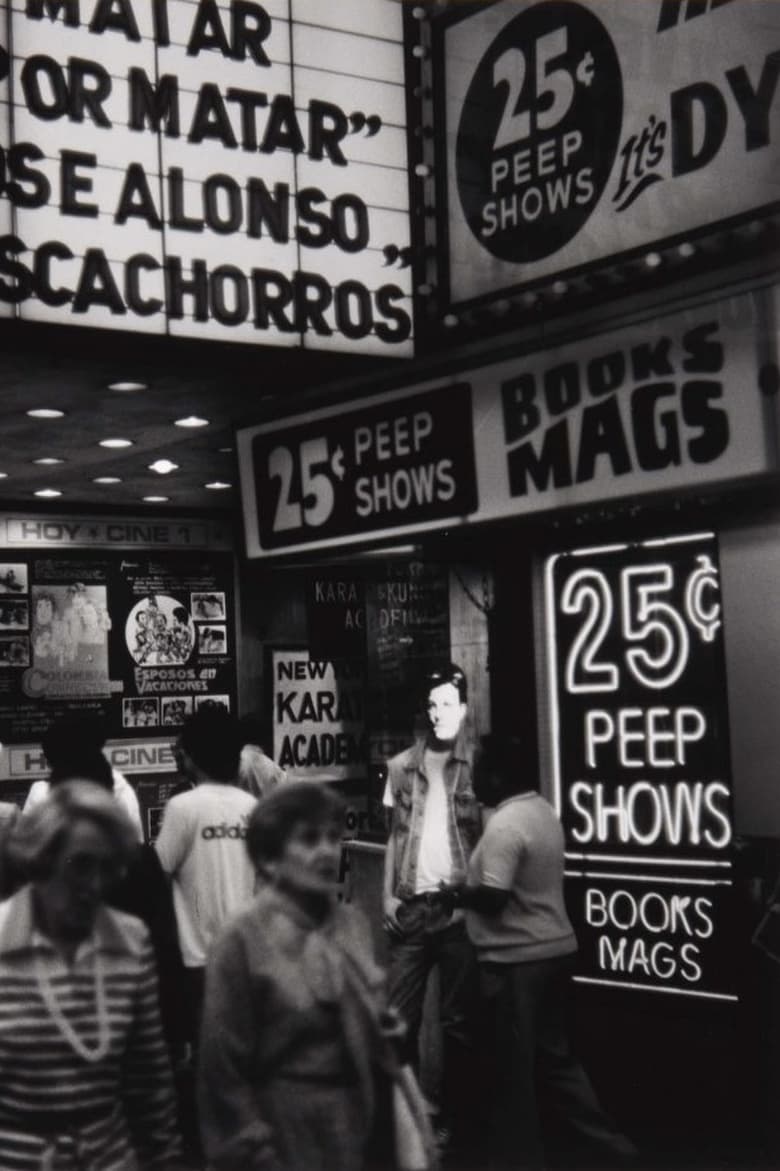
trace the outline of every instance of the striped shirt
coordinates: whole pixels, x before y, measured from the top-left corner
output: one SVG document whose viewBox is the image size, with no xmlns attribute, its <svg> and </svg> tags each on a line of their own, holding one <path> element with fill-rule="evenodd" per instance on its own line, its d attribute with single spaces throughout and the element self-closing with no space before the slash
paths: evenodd
<svg viewBox="0 0 780 1171">
<path fill-rule="evenodd" d="M 171 1071 L 160 1024 L 155 967 L 147 930 L 138 919 L 101 907 L 91 938 L 81 944 L 71 965 L 35 926 L 31 885 L 0 904 L 0 1166 L 3 1171 L 41 1171 L 48 1167 L 69 1171 L 133 1171 L 137 1166 L 162 1168 L 179 1153 Z M 94 1051 L 99 1039 L 95 961 L 102 965 L 109 1030 L 107 1055 L 92 1063 L 75 1051 L 48 1010 L 40 987 L 46 979 L 65 1019 L 83 1044 Z"/>
</svg>

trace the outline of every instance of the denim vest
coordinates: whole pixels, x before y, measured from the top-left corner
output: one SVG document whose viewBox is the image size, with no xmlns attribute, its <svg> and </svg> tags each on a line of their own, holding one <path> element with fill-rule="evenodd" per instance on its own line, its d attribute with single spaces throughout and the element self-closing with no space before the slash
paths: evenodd
<svg viewBox="0 0 780 1171">
<path fill-rule="evenodd" d="M 400 898 L 411 898 L 415 893 L 418 856 L 428 782 L 424 772 L 424 754 L 427 741 L 424 736 L 388 762 L 388 779 L 393 799 L 392 832 L 394 836 L 395 855 L 394 894 Z M 465 881 L 468 861 L 481 833 L 480 807 L 473 791 L 473 752 L 461 734 L 456 741 L 451 754 L 444 767 L 444 781 L 447 798 L 448 820 L 447 830 L 453 865 L 451 880 L 455 884 Z"/>
</svg>

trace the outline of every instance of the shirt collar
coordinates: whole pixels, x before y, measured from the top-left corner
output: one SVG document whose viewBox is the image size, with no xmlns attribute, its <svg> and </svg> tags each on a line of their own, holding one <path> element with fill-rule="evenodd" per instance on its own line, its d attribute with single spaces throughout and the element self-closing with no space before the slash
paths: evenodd
<svg viewBox="0 0 780 1171">
<path fill-rule="evenodd" d="M 19 951 L 25 951 L 45 946 L 49 943 L 36 926 L 33 907 L 33 886 L 29 883 L 0 905 L 0 955 L 6 955 Z M 143 940 L 139 932 L 129 931 L 122 919 L 101 905 L 89 942 L 97 952 L 139 954 L 143 949 Z"/>
<path fill-rule="evenodd" d="M 471 755 L 468 739 L 462 727 L 451 749 L 450 760 L 462 763 L 470 763 Z M 412 771 L 424 772 L 424 756 L 428 743 L 428 736 L 421 736 L 414 743 L 410 760 L 407 768 Z"/>
</svg>

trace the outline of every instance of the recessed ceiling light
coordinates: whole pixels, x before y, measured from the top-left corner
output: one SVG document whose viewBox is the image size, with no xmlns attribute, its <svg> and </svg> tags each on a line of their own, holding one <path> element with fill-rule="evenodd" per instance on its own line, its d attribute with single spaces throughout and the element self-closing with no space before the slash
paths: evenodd
<svg viewBox="0 0 780 1171">
<path fill-rule="evenodd" d="M 112 391 L 121 392 L 131 392 L 144 390 L 149 388 L 146 383 L 131 381 L 117 381 L 108 384 L 108 389 Z"/>
<path fill-rule="evenodd" d="M 181 418 L 174 421 L 174 426 L 185 428 L 197 428 L 209 425 L 209 420 L 195 415 L 191 415 L 186 417 Z"/>
<path fill-rule="evenodd" d="M 34 495 L 38 497 L 51 498 L 58 497 L 62 495 L 61 491 L 54 489 L 47 488 L 34 491 Z"/>
<path fill-rule="evenodd" d="M 107 485 L 121 483 L 121 478 L 112 476 L 100 476 L 93 479 L 93 483 Z"/>
<path fill-rule="evenodd" d="M 166 496 L 158 495 L 147 495 L 142 498 L 145 502 L 157 503 L 166 502 L 171 498 Z"/>
<path fill-rule="evenodd" d="M 149 465 L 148 464 L 149 470 L 152 470 L 161 475 L 165 475 L 179 469 L 179 465 L 165 458 L 161 458 Z"/>
<path fill-rule="evenodd" d="M 37 408 L 28 410 L 26 413 L 29 417 L 44 419 L 52 419 L 64 417 L 65 412 L 59 409 L 47 408 Z"/>
<path fill-rule="evenodd" d="M 49 466 L 61 464 L 65 462 L 64 459 L 56 457 L 41 457 L 31 461 L 35 464 Z"/>
<path fill-rule="evenodd" d="M 231 488 L 232 484 L 228 482 L 216 481 L 212 481 L 204 485 L 205 488 L 212 490 L 223 490 Z"/>
<path fill-rule="evenodd" d="M 125 448 L 133 445 L 133 441 L 123 438 L 110 438 L 99 441 L 100 446 L 108 448 Z"/>
<path fill-rule="evenodd" d="M 233 452 L 233 447 L 229 445 L 230 446 L 222 446 L 217 449 L 218 453 L 223 454 L 229 454 Z"/>
<path fill-rule="evenodd" d="M 8 478 L 8 473 L 2 472 L 0 472 L 0 479 L 3 479 Z"/>
</svg>

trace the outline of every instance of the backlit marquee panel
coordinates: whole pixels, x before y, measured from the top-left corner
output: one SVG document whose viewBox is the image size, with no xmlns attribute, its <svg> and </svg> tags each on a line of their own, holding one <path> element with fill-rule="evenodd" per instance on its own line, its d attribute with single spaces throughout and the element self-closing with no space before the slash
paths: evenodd
<svg viewBox="0 0 780 1171">
<path fill-rule="evenodd" d="M 730 937 L 726 926 L 733 912 L 731 869 L 732 822 L 730 765 L 718 552 L 714 535 L 702 534 L 576 550 L 549 558 L 544 574 L 549 673 L 549 735 L 555 803 L 566 835 L 567 893 L 581 945 L 581 980 L 703 998 L 735 999 L 735 974 L 723 941 Z"/>
<path fill-rule="evenodd" d="M 12 305 L 24 319 L 280 345 L 405 354 L 412 353 L 410 272 L 393 261 L 409 238 L 401 8 L 382 0 L 328 6 L 291 0 L 239 4 L 225 0 L 124 0 L 64 0 L 61 5 L 15 0 L 11 12 L 13 119 L 0 126 L 14 188 L 1 200 L 0 305 Z"/>
</svg>

